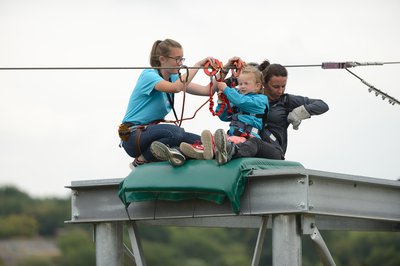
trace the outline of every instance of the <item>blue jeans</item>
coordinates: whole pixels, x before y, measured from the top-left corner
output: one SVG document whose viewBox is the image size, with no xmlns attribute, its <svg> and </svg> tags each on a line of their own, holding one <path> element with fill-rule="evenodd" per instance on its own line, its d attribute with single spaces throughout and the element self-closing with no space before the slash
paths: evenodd
<svg viewBox="0 0 400 266">
<path fill-rule="evenodd" d="M 150 146 L 153 141 L 158 141 L 163 143 L 171 147 L 179 147 L 181 142 L 185 142 L 191 144 L 195 143 L 196 141 L 200 141 L 200 136 L 192 133 L 187 132 L 182 128 L 175 125 L 169 124 L 155 124 L 151 125 L 148 125 L 147 128 L 141 131 L 139 139 L 137 139 L 138 131 L 132 131 L 128 140 L 122 142 L 122 146 L 129 156 L 135 158 L 142 154 L 144 158 L 148 161 L 156 161 L 150 150 Z"/>
</svg>

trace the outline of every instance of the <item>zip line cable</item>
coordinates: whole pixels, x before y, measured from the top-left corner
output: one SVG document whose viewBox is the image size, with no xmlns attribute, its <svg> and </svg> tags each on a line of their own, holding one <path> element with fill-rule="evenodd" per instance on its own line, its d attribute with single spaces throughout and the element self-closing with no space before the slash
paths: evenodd
<svg viewBox="0 0 400 266">
<path fill-rule="evenodd" d="M 348 69 L 349 68 L 351 68 L 361 66 L 386 65 L 384 64 L 400 64 L 400 62 L 325 62 L 320 65 L 301 65 L 285 66 L 288 67 L 311 67 L 320 66 L 324 69 L 344 69 L 357 78 L 363 83 L 367 86 L 369 87 L 368 90 L 370 92 L 374 91 L 376 96 L 377 96 L 381 95 L 382 99 L 383 100 L 388 99 L 389 104 L 393 105 L 398 104 L 400 105 L 400 104 L 399 100 L 376 88 Z"/>
<path fill-rule="evenodd" d="M 348 69 L 346 68 L 347 71 L 351 74 L 357 78 L 363 83 L 367 86 L 369 87 L 368 90 L 370 92 L 374 91 L 375 92 L 375 96 L 377 96 L 377 98 L 380 94 L 382 98 L 382 100 L 388 99 L 389 104 L 393 105 L 398 104 L 400 104 L 399 100 L 387 94 L 376 88 L 372 85 L 367 82 L 358 76 Z"/>
<path fill-rule="evenodd" d="M 374 91 L 376 96 L 382 95 L 381 96 L 383 100 L 388 99 L 390 105 L 400 104 L 400 101 L 384 92 L 376 88 L 352 72 L 347 68 L 351 68 L 361 66 L 371 66 L 393 64 L 400 64 L 400 61 L 388 62 L 355 62 L 349 61 L 347 62 L 323 62 L 322 64 L 294 65 L 284 65 L 284 67 L 291 68 L 297 67 L 301 68 L 312 67 L 322 67 L 322 69 L 344 69 L 357 78 L 364 84 L 368 87 L 368 91 L 370 92 Z M 173 67 L 0 67 L 0 71 L 12 71 L 23 70 L 27 71 L 34 70 L 123 70 L 146 69 L 176 69 Z M 184 68 L 188 70 L 189 69 L 207 69 L 204 67 L 194 67 L 182 66 L 178 69 Z"/>
<path fill-rule="evenodd" d="M 398 104 L 400 105 L 400 104 L 399 100 L 376 88 L 348 69 L 349 68 L 360 66 L 382 65 L 387 64 L 399 64 L 400 62 L 362 62 L 364 63 L 356 62 L 324 62 L 326 63 L 322 63 L 322 68 L 325 69 L 344 69 L 357 78 L 364 84 L 369 87 L 368 88 L 369 93 L 370 92 L 374 91 L 376 96 L 377 96 L 381 95 L 382 99 L 383 100 L 388 99 L 389 104 L 393 105 Z"/>
<path fill-rule="evenodd" d="M 125 70 L 156 69 L 176 69 L 173 67 L 0 67 L 0 70 L 7 70 L 11 71 L 20 70 Z M 297 67 L 301 68 L 312 67 L 321 67 L 324 69 L 337 69 L 353 67 L 360 66 L 383 65 L 390 64 L 400 64 L 400 60 L 399 62 L 341 62 L 327 62 L 320 64 L 310 64 L 288 65 L 283 66 L 287 68 Z M 206 69 L 203 67 L 195 67 L 181 66 L 188 69 Z"/>
</svg>

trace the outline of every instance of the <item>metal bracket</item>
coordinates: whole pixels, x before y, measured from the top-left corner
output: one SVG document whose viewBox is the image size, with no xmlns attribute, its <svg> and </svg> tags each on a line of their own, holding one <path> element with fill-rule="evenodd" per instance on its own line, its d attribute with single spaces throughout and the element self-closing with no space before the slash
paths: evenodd
<svg viewBox="0 0 400 266">
<path fill-rule="evenodd" d="M 317 251 L 318 254 L 324 266 L 336 266 L 336 265 L 325 242 L 324 241 L 315 223 L 315 216 L 313 215 L 308 215 L 304 214 L 303 216 L 302 214 L 302 230 L 303 234 L 310 235 L 311 240 L 312 240 L 316 247 Z"/>
</svg>

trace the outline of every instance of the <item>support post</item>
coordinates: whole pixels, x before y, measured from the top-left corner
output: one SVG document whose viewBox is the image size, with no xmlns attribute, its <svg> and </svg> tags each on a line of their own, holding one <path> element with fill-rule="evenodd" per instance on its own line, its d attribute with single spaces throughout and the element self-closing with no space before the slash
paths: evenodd
<svg viewBox="0 0 400 266">
<path fill-rule="evenodd" d="M 123 266 L 123 241 L 122 237 L 123 233 L 123 227 L 121 222 L 114 222 L 110 223 L 101 223 L 95 224 L 95 235 L 96 257 L 96 266 Z"/>
<path fill-rule="evenodd" d="M 302 253 L 301 240 L 300 227 L 295 214 L 278 214 L 272 216 L 272 266 L 302 266 Z"/>
<path fill-rule="evenodd" d="M 253 257 L 251 266 L 258 266 L 259 264 L 260 259 L 264 241 L 265 241 L 265 237 L 267 229 L 268 216 L 263 216 L 261 222 L 258 235 L 255 249 Z"/>
<path fill-rule="evenodd" d="M 127 222 L 127 228 L 131 243 L 132 247 L 132 252 L 137 266 L 146 266 L 146 264 L 143 251 L 138 233 L 137 225 L 135 221 L 129 221 L 131 222 Z"/>
<path fill-rule="evenodd" d="M 317 251 L 319 255 L 324 266 L 336 266 L 336 265 L 331 254 L 322 237 L 319 231 L 315 225 L 314 224 L 313 232 L 310 236 L 317 248 Z"/>
</svg>

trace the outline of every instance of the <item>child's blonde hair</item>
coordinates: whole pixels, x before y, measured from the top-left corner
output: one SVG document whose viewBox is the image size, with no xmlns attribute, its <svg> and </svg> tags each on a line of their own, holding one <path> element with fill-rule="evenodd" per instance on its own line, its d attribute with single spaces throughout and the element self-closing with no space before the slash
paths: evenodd
<svg viewBox="0 0 400 266">
<path fill-rule="evenodd" d="M 263 77 L 262 73 L 258 68 L 258 67 L 251 65 L 245 65 L 241 70 L 240 74 L 250 74 L 254 76 L 255 82 L 261 84 L 259 93 L 263 93 Z"/>
</svg>

